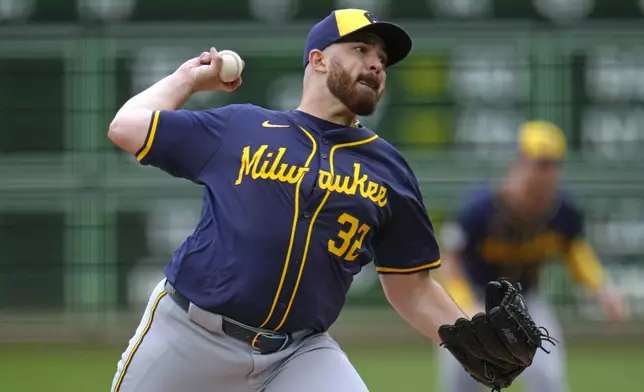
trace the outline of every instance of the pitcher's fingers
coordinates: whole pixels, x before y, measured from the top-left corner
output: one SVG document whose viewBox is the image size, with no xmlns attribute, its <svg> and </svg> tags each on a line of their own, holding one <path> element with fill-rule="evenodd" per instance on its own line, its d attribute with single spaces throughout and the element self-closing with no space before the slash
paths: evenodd
<svg viewBox="0 0 644 392">
<path fill-rule="evenodd" d="M 211 60 L 211 67 L 213 71 L 213 73 L 218 74 L 219 70 L 221 69 L 222 63 L 222 59 L 215 48 L 211 47 L 209 52 Z"/>
<path fill-rule="evenodd" d="M 227 92 L 231 92 L 237 89 L 242 83 L 243 82 L 241 77 L 240 77 L 235 80 L 236 81 L 226 83 L 222 82 L 221 83 L 221 89 Z"/>
<path fill-rule="evenodd" d="M 203 65 L 207 65 L 211 63 L 211 57 L 209 53 L 210 52 L 202 52 L 200 56 L 198 58 L 200 64 Z"/>
</svg>

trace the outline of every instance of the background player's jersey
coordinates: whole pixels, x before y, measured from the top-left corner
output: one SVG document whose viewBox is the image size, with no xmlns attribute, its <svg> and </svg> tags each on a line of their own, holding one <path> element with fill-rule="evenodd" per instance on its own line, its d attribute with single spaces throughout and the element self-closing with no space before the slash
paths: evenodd
<svg viewBox="0 0 644 392">
<path fill-rule="evenodd" d="M 525 290 L 529 290 L 538 284 L 539 272 L 543 263 L 562 258 L 576 240 L 581 239 L 583 234 L 583 218 L 581 212 L 566 194 L 559 192 L 553 208 L 539 219 L 524 224 L 511 216 L 503 206 L 495 189 L 490 186 L 484 186 L 474 191 L 468 198 L 458 215 L 456 225 L 456 236 L 452 236 L 450 247 L 457 249 L 462 268 L 469 280 L 478 291 L 488 282 L 502 276 L 521 283 Z"/>
<path fill-rule="evenodd" d="M 414 175 L 398 151 L 366 127 L 347 127 L 325 121 L 295 110 L 283 112 L 272 111 L 252 105 L 232 105 L 216 109 L 198 112 L 182 110 L 154 112 L 145 146 L 136 156 L 142 164 L 155 166 L 175 176 L 186 178 L 205 187 L 202 215 L 197 228 L 175 252 L 166 269 L 167 279 L 195 304 L 252 326 L 288 331 L 310 328 L 325 330 L 335 321 L 342 307 L 353 276 L 366 264 L 374 261 L 379 273 L 405 273 L 434 268 L 440 264 L 438 246 Z"/>
</svg>

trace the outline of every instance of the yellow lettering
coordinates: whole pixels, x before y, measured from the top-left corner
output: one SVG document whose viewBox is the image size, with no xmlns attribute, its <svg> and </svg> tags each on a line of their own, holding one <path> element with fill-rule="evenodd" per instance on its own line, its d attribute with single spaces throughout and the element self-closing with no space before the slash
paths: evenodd
<svg viewBox="0 0 644 392">
<path fill-rule="evenodd" d="M 354 165 L 354 172 L 353 179 L 354 181 L 348 193 L 348 194 L 353 195 L 356 193 L 358 187 L 360 187 L 360 193 L 364 196 L 364 185 L 368 178 L 367 174 L 360 176 L 360 164 L 356 162 Z"/>
<path fill-rule="evenodd" d="M 268 173 L 268 179 L 274 180 L 287 181 L 281 178 L 283 172 L 289 165 L 283 164 L 281 165 L 279 173 L 275 173 L 280 163 L 282 158 L 286 151 L 286 148 L 278 148 L 278 154 L 273 163 Z"/>
<path fill-rule="evenodd" d="M 250 146 L 245 146 L 242 151 L 238 176 L 234 185 L 242 184 L 243 178 L 249 176 L 253 179 L 265 179 L 293 184 L 299 183 L 310 169 L 282 162 L 288 148 L 279 147 L 275 153 L 267 151 L 269 145 L 261 145 L 253 154 Z M 358 192 L 364 199 L 369 199 L 380 207 L 384 207 L 387 203 L 387 189 L 377 183 L 370 181 L 367 174 L 361 174 L 361 164 L 355 161 L 352 176 L 333 175 L 330 171 L 319 170 L 318 184 L 320 189 L 326 191 L 354 195 Z"/>
<path fill-rule="evenodd" d="M 334 187 L 336 192 L 348 194 L 350 190 L 349 185 L 350 180 L 351 182 L 351 177 L 347 176 L 336 175 L 335 178 Z"/>
<path fill-rule="evenodd" d="M 250 157 L 250 145 L 243 148 L 241 159 L 241 164 L 238 177 L 235 183 L 235 185 L 241 184 L 243 177 L 249 175 L 253 170 L 253 177 L 256 178 L 254 174 L 256 170 L 257 166 L 263 155 L 265 151 L 268 147 L 267 145 L 261 145 L 259 149 L 253 154 L 252 159 Z"/>
<path fill-rule="evenodd" d="M 375 202 L 376 201 L 374 197 L 380 186 L 379 184 L 369 181 L 368 184 L 367 192 L 363 193 L 363 197 L 368 198 Z"/>
<path fill-rule="evenodd" d="M 388 189 L 381 185 L 379 194 L 376 202 L 380 207 L 383 207 L 387 204 L 387 200 L 386 196 L 387 190 Z"/>
<path fill-rule="evenodd" d="M 297 183 L 309 170 L 309 168 L 281 163 L 283 157 L 286 152 L 286 148 L 279 148 L 277 155 L 274 159 L 268 159 L 273 157 L 274 153 L 269 152 L 264 155 L 269 145 L 261 145 L 259 149 L 251 157 L 250 146 L 244 147 L 241 158 L 241 164 L 238 177 L 234 185 L 239 185 L 242 181 L 244 176 L 250 175 L 252 179 L 265 179 L 276 180 L 293 184 Z"/>
<path fill-rule="evenodd" d="M 547 261 L 549 257 L 559 254 L 563 251 L 565 242 L 561 236 L 555 233 L 548 232 L 539 235 L 528 241 L 519 243 L 510 242 L 502 239 L 493 238 L 489 238 L 484 241 L 481 247 L 482 254 L 490 263 L 534 263 Z"/>
<path fill-rule="evenodd" d="M 282 164 L 279 174 L 279 180 L 285 182 L 293 184 L 297 182 L 297 178 L 294 175 L 295 171 L 297 170 L 297 166 L 294 165 Z M 289 169 L 288 173 L 284 173 L 286 169 L 287 168 Z"/>
<path fill-rule="evenodd" d="M 257 174 L 259 178 L 265 179 L 269 179 L 268 164 L 271 163 L 270 160 L 265 160 L 262 165 L 260 169 L 258 170 Z M 253 178 L 257 178 L 257 177 L 253 177 Z"/>
<path fill-rule="evenodd" d="M 331 173 L 327 171 L 323 170 L 319 170 L 319 176 L 318 183 L 321 190 L 326 190 L 330 192 L 333 192 L 334 190 Z"/>
</svg>

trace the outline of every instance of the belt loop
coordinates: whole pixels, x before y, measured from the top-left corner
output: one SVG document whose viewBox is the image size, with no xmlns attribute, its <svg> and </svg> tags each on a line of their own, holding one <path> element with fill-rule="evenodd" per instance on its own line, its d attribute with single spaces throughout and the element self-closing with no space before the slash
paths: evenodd
<svg viewBox="0 0 644 392">
<path fill-rule="evenodd" d="M 166 290 L 169 294 L 173 295 L 176 293 L 176 289 L 174 287 L 169 281 L 167 277 L 164 285 Z"/>
<path fill-rule="evenodd" d="M 223 334 L 222 325 L 222 317 L 217 314 L 209 312 L 203 309 L 192 303 L 189 303 L 189 308 L 187 313 L 190 320 L 205 329 L 213 333 L 219 334 Z"/>
</svg>

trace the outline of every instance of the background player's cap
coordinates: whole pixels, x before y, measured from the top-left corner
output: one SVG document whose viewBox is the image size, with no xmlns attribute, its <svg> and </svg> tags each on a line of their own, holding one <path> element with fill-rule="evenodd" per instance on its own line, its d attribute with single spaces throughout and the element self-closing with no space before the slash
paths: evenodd
<svg viewBox="0 0 644 392">
<path fill-rule="evenodd" d="M 562 130 L 552 123 L 545 121 L 528 121 L 521 126 L 519 132 L 519 150 L 525 156 L 532 159 L 545 160 L 559 160 L 564 157 L 566 150 L 566 139 Z"/>
<path fill-rule="evenodd" d="M 369 32 L 378 36 L 383 40 L 388 58 L 388 67 L 404 59 L 411 50 L 412 44 L 410 36 L 399 26 L 389 22 L 377 20 L 375 16 L 366 10 L 353 9 L 336 10 L 312 27 L 307 37 L 304 55 L 304 67 L 307 66 L 310 52 L 315 49 L 322 50 L 356 32 Z"/>
</svg>

